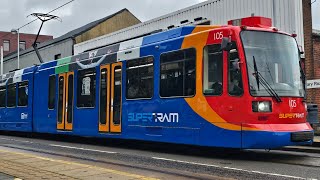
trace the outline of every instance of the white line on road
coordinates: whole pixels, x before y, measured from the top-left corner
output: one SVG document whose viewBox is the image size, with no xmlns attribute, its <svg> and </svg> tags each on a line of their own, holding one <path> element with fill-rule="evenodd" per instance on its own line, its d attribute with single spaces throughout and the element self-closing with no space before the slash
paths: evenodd
<svg viewBox="0 0 320 180">
<path fill-rule="evenodd" d="M 267 175 L 282 177 L 288 178 L 299 179 L 308 179 L 310 178 L 305 178 L 294 176 L 279 174 L 273 173 L 269 173 L 258 171 L 254 171 L 242 169 L 230 167 L 225 167 L 217 165 L 209 164 L 205 164 L 201 163 L 191 162 L 179 160 L 170 159 L 158 157 L 151 157 L 154 159 L 166 161 L 170 161 L 173 162 L 189 164 L 193 165 L 197 165 L 211 167 L 221 168 L 231 170 L 247 172 L 252 173 Z"/>
<path fill-rule="evenodd" d="M 14 141 L 19 142 L 30 143 L 34 143 L 30 141 L 19 140 L 7 138 L 0 138 L 0 139 L 5 140 Z"/>
<path fill-rule="evenodd" d="M 106 151 L 100 150 L 90 149 L 75 147 L 70 146 L 66 146 L 54 144 L 49 144 L 49 146 L 59 147 L 71 149 L 75 149 L 87 151 L 98 152 L 112 154 L 114 154 L 118 152 Z M 5 140 L 20 142 L 27 143 L 32 143 L 30 144 L 34 143 L 30 141 L 19 140 L 7 138 L 0 138 L 0 139 Z"/>
<path fill-rule="evenodd" d="M 49 146 L 58 147 L 60 147 L 70 149 L 74 149 L 88 151 L 96 152 L 105 153 L 111 154 L 115 154 L 118 152 L 106 151 L 100 150 L 90 149 L 82 148 L 78 147 L 66 146 L 54 144 L 49 144 Z"/>
</svg>

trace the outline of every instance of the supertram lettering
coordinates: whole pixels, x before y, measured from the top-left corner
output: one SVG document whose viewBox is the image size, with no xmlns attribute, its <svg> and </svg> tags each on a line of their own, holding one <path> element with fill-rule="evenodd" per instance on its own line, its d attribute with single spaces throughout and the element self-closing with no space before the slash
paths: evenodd
<svg viewBox="0 0 320 180">
<path fill-rule="evenodd" d="M 170 114 L 164 113 L 153 113 L 153 114 L 155 118 L 155 122 L 166 122 L 164 121 L 171 123 L 169 122 L 176 123 L 174 122 L 178 123 L 179 121 L 179 114 L 177 113 L 168 113 Z"/>
<path fill-rule="evenodd" d="M 164 123 L 178 123 L 179 121 L 179 114 L 177 113 L 128 113 L 128 121 L 131 122 L 147 122 Z"/>
<path fill-rule="evenodd" d="M 281 119 L 290 118 L 304 118 L 305 116 L 305 114 L 303 113 L 281 113 L 283 114 L 279 114 L 279 118 Z"/>
<path fill-rule="evenodd" d="M 153 114 L 151 113 L 129 113 L 128 116 L 128 121 L 133 122 L 152 122 L 153 120 Z"/>
</svg>

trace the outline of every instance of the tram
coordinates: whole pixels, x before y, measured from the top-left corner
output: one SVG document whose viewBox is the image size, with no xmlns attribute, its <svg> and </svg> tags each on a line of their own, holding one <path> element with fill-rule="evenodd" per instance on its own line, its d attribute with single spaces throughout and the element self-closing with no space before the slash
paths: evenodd
<svg viewBox="0 0 320 180">
<path fill-rule="evenodd" d="M 185 26 L 114 44 L 103 48 L 19 70 L 0 76 L 0 130 L 71 135 L 76 136 L 128 139 L 216 147 L 267 149 L 278 148 L 283 146 L 309 144 L 313 142 L 314 131 L 306 120 L 307 114 L 306 110 L 304 76 L 300 63 L 300 53 L 294 36 L 271 27 L 271 20 L 263 17 L 249 17 L 241 19 L 239 25 L 207 26 Z"/>
</svg>

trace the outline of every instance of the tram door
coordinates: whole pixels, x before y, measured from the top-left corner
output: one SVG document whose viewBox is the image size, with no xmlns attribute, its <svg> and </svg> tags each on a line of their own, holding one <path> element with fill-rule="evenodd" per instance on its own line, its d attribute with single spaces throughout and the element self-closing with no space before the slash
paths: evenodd
<svg viewBox="0 0 320 180">
<path fill-rule="evenodd" d="M 58 85 L 58 108 L 57 129 L 60 130 L 64 130 L 71 131 L 73 128 L 73 109 L 74 103 L 73 105 L 74 99 L 74 72 L 69 72 L 67 73 L 59 74 Z"/>
<path fill-rule="evenodd" d="M 122 101 L 121 103 L 122 95 L 122 63 L 120 62 L 109 65 L 105 65 L 100 67 L 100 110 L 99 127 L 99 131 L 102 132 L 121 133 L 121 123 Z"/>
</svg>

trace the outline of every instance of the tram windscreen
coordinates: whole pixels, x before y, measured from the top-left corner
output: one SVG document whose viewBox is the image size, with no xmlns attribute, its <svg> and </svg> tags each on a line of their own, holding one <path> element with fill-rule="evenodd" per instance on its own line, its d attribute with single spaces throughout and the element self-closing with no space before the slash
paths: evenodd
<svg viewBox="0 0 320 180">
<path fill-rule="evenodd" d="M 250 92 L 252 96 L 271 96 L 261 83 L 262 82 L 257 81 L 254 66 L 254 58 L 257 66 L 257 70 L 265 81 L 274 89 L 279 96 L 290 97 L 304 97 L 304 90 L 301 75 L 300 66 L 299 64 L 300 56 L 295 39 L 290 36 L 282 34 L 268 32 L 250 31 L 244 31 L 240 33 L 245 53 L 248 72 Z"/>
</svg>

